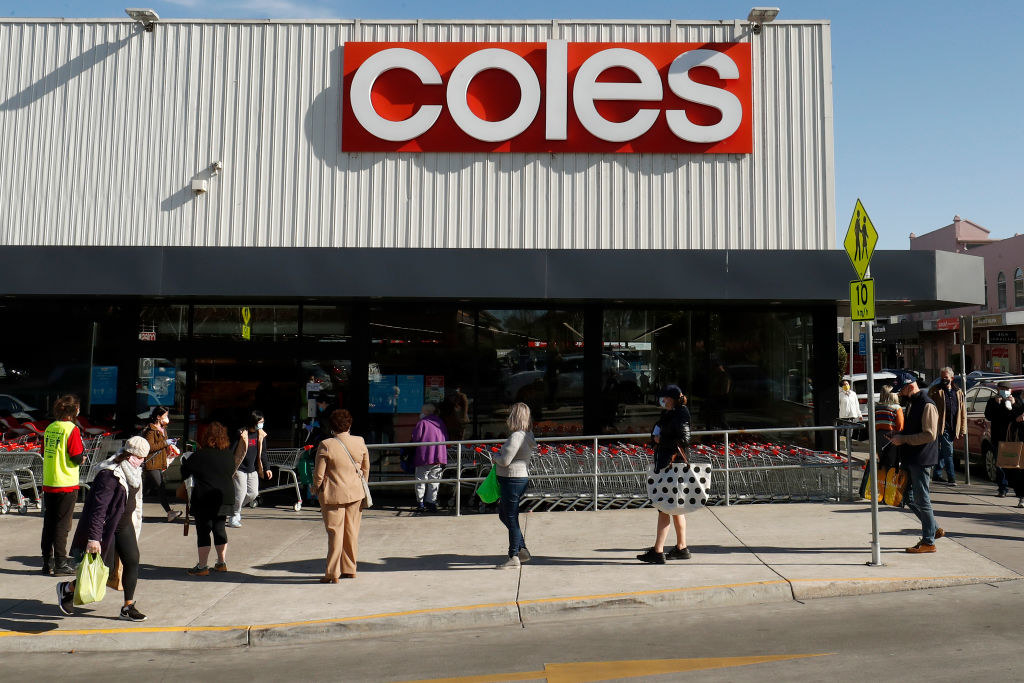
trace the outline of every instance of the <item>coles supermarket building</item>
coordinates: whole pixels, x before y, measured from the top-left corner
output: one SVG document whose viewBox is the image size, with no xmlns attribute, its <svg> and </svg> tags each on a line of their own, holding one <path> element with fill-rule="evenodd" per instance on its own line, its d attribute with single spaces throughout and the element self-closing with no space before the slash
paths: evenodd
<svg viewBox="0 0 1024 683">
<path fill-rule="evenodd" d="M 260 407 L 277 442 L 297 438 L 314 392 L 324 389 L 356 415 L 356 430 L 376 440 L 406 438 L 423 402 L 465 397 L 469 410 L 459 421 L 465 438 L 499 435 L 510 402 L 530 403 L 541 435 L 647 431 L 657 413 L 655 387 L 675 381 L 690 395 L 696 425 L 830 424 L 836 415 L 837 315 L 842 315 L 853 270 L 834 236 L 851 208 L 835 206 L 830 28 L 827 21 L 778 21 L 756 27 L 747 21 L 137 21 L 121 20 L 0 20 L 0 319 L 0 393 L 45 409 L 58 391 L 78 391 L 92 416 L 128 426 L 157 403 L 173 406 L 172 430 L 191 434 L 204 419 L 238 420 L 247 409 Z M 879 252 L 872 263 L 882 314 L 982 303 L 982 260 L 949 252 Z"/>
</svg>

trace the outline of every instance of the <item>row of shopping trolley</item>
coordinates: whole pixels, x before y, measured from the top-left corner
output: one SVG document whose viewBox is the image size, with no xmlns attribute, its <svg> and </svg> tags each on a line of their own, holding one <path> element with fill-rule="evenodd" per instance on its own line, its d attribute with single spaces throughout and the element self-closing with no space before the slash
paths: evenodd
<svg viewBox="0 0 1024 683">
<path fill-rule="evenodd" d="M 727 459 L 724 442 L 693 444 L 687 451 L 691 462 L 711 463 L 715 470 L 708 505 L 723 504 L 726 499 L 726 472 L 728 468 L 728 496 L 730 503 L 761 503 L 839 500 L 843 493 L 844 473 L 849 468 L 844 455 L 794 445 L 751 439 L 731 442 Z M 530 462 L 531 480 L 521 504 L 527 510 L 561 510 L 635 508 L 650 506 L 646 489 L 646 476 L 655 456 L 650 446 L 626 443 L 601 444 L 596 454 L 591 443 L 544 443 L 539 445 Z M 494 445 L 464 446 L 461 477 L 466 478 L 485 477 L 492 466 L 491 456 L 500 449 Z M 455 452 L 450 452 L 443 479 L 456 479 Z M 595 498 L 594 467 L 599 473 Z"/>
<path fill-rule="evenodd" d="M 0 514 L 6 514 L 16 507 L 20 514 L 27 514 L 30 508 L 42 509 L 41 489 L 43 480 L 43 460 L 41 454 L 41 446 L 33 434 L 28 436 L 3 442 L 0 446 Z M 98 471 L 100 463 L 106 458 L 111 441 L 108 435 L 84 439 L 85 448 L 82 466 L 84 474 L 80 478 L 80 485 L 87 489 Z"/>
</svg>

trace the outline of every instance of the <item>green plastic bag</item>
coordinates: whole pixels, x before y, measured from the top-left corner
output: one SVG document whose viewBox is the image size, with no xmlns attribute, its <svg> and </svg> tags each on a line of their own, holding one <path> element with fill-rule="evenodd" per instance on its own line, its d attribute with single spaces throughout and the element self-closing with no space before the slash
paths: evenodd
<svg viewBox="0 0 1024 683">
<path fill-rule="evenodd" d="M 98 553 L 86 553 L 77 569 L 74 597 L 74 605 L 82 605 L 101 601 L 105 595 L 109 574 L 109 570 Z"/>
<path fill-rule="evenodd" d="M 489 504 L 493 503 L 500 498 L 500 488 L 497 479 L 496 467 L 492 467 L 488 475 L 479 485 L 476 491 L 476 493 L 482 502 Z"/>
</svg>

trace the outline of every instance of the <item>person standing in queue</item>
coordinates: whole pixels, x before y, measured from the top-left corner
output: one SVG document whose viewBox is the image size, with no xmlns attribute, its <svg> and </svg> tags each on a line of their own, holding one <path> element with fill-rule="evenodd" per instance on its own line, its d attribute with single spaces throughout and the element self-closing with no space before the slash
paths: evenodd
<svg viewBox="0 0 1024 683">
<path fill-rule="evenodd" d="M 663 410 L 652 432 L 656 472 L 667 468 L 677 459 L 681 458 L 680 450 L 685 451 L 690 439 L 690 416 L 686 397 L 677 385 L 667 385 L 659 394 L 659 404 Z M 658 510 L 655 544 L 644 553 L 636 556 L 639 561 L 654 564 L 665 564 L 666 559 L 690 559 L 691 553 L 686 542 L 686 527 L 684 514 L 670 515 Z M 674 527 L 676 538 L 676 545 L 666 554 L 664 550 L 670 524 Z"/>
<path fill-rule="evenodd" d="M 413 464 L 415 468 L 415 478 L 423 483 L 414 484 L 418 512 L 437 512 L 438 483 L 426 483 L 425 480 L 440 479 L 444 467 L 447 463 L 447 447 L 442 444 L 432 446 L 416 446 L 413 455 Z M 444 422 L 436 414 L 436 406 L 430 402 L 422 406 L 419 420 L 413 430 L 410 441 L 415 442 L 439 442 L 449 440 Z"/>
<path fill-rule="evenodd" d="M 80 430 L 72 421 L 79 414 L 80 402 L 75 395 L 63 395 L 54 402 L 53 409 L 55 420 L 46 429 L 43 436 L 43 491 L 44 509 L 41 539 L 42 573 L 64 576 L 74 575 L 75 569 L 67 554 L 67 545 L 79 488 L 80 469 L 84 456 L 84 445 Z"/>
<path fill-rule="evenodd" d="M 506 422 L 509 434 L 499 453 L 495 454 L 492 459 L 497 469 L 497 480 L 500 492 L 499 509 L 499 518 L 507 528 L 509 541 L 508 559 L 497 565 L 497 568 L 510 568 L 519 567 L 522 561 L 529 561 L 532 557 L 526 546 L 525 539 L 519 523 L 519 507 L 522 496 L 529 482 L 529 465 L 536 443 L 532 430 L 530 408 L 524 403 L 519 402 L 512 406 Z"/>
<path fill-rule="evenodd" d="M 1015 419 L 1024 412 L 1024 405 L 1012 393 L 1012 385 L 1005 381 L 1000 381 L 997 385 L 997 394 L 988 400 L 984 410 L 985 418 L 991 423 L 991 431 L 992 453 L 998 456 L 999 446 L 1001 442 L 1014 439 L 1008 435 L 1011 425 L 1016 428 Z M 997 497 L 1006 497 L 1009 492 L 1010 486 L 1006 472 L 1003 468 L 995 467 L 997 490 Z"/>
<path fill-rule="evenodd" d="M 134 597 L 138 579 L 140 559 L 138 541 L 132 518 L 137 499 L 136 494 L 143 484 L 141 467 L 149 451 L 147 439 L 137 436 L 127 440 L 123 449 L 103 462 L 89 489 L 72 545 L 72 551 L 78 558 L 87 553 L 99 553 L 104 563 L 111 568 L 118 559 L 122 567 L 121 580 L 125 598 L 118 618 L 135 622 L 144 621 L 147 617 L 137 609 Z M 74 614 L 74 596 L 76 580 L 58 582 L 57 595 L 59 610 L 66 615 Z"/>
<path fill-rule="evenodd" d="M 918 388 L 916 375 L 902 370 L 896 373 L 893 388 L 901 398 L 909 399 L 903 431 L 895 434 L 890 441 L 900 447 L 899 454 L 902 465 L 909 473 L 910 489 L 906 504 L 922 523 L 922 538 L 915 546 L 905 549 L 909 553 L 936 553 L 935 540 L 945 535 L 945 531 L 937 526 L 930 498 L 930 484 L 933 467 L 938 463 L 938 446 L 937 439 L 940 428 L 938 411 L 934 401 L 924 392 Z"/>
<path fill-rule="evenodd" d="M 265 422 L 263 412 L 254 409 L 250 414 L 246 428 L 240 431 L 234 457 L 236 469 L 233 476 L 234 486 L 234 499 L 233 514 L 227 525 L 233 528 L 241 528 L 241 509 L 256 499 L 259 492 L 259 480 L 265 478 L 269 480 L 272 476 L 272 472 L 264 467 L 262 456 L 265 448 L 266 433 L 263 429 Z"/>
<path fill-rule="evenodd" d="M 938 451 L 938 463 L 933 474 L 933 481 L 942 481 L 938 475 L 944 471 L 946 475 L 946 483 L 952 487 L 956 487 L 953 443 L 967 431 L 967 415 L 964 406 L 964 392 L 953 382 L 953 370 L 949 367 L 943 367 L 940 371 L 940 382 L 929 391 L 929 396 L 936 404 L 939 422 Z"/>
<path fill-rule="evenodd" d="M 198 555 L 198 563 L 186 572 L 193 576 L 207 576 L 210 571 L 208 564 L 212 536 L 217 555 L 217 561 L 213 568 L 214 572 L 227 572 L 226 549 L 228 540 L 225 528 L 227 515 L 232 514 L 235 500 L 233 477 L 235 470 L 234 455 L 231 450 L 227 430 L 220 422 L 213 422 L 206 429 L 200 442 L 200 449 L 182 462 L 181 471 L 182 478 L 192 477 L 193 483 L 190 505 L 195 521 Z"/>
<path fill-rule="evenodd" d="M 324 576 L 319 579 L 320 583 L 337 584 L 340 578 L 356 579 L 358 550 L 358 538 L 362 512 L 362 502 L 365 496 L 362 483 L 369 475 L 369 453 L 363 438 L 351 435 L 352 417 L 347 409 L 334 410 L 326 420 L 333 437 L 323 440 L 317 448 L 314 473 L 314 482 L 328 539 L 328 551 Z"/>
<path fill-rule="evenodd" d="M 166 489 L 163 474 L 167 469 L 169 465 L 180 453 L 176 445 L 167 439 L 167 433 L 166 429 L 170 422 L 169 411 L 166 407 L 157 406 L 152 409 L 148 424 L 144 429 L 141 435 L 150 445 L 149 456 L 144 465 L 145 475 L 144 484 L 156 490 L 159 502 L 167 516 L 167 522 L 173 522 L 182 516 L 182 511 L 172 509 Z"/>
</svg>

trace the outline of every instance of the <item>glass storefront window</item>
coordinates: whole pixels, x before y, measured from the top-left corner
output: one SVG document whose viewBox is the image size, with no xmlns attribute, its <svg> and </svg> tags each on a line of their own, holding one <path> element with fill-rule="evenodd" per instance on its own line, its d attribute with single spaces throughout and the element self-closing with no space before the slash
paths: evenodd
<svg viewBox="0 0 1024 683">
<path fill-rule="evenodd" d="M 658 418 L 657 391 L 666 384 L 678 384 L 687 396 L 695 429 L 717 429 L 812 423 L 811 353 L 812 325 L 810 315 L 740 311 L 710 311 L 608 310 L 604 314 L 601 428 L 605 433 L 646 433 Z"/>
<path fill-rule="evenodd" d="M 171 422 L 168 428 L 168 436 L 172 438 L 184 438 L 186 405 L 185 398 L 186 380 L 185 359 L 174 359 L 147 357 L 138 358 L 138 368 L 135 397 L 135 418 L 138 425 L 146 425 L 154 407 L 161 406 L 169 409 Z"/>
<path fill-rule="evenodd" d="M 572 435 L 582 433 L 584 396 L 583 313 L 554 310 L 484 310 L 479 312 L 479 391 L 475 414 L 476 434 L 482 438 L 496 438 L 506 435 L 505 421 L 510 405 L 519 401 L 530 405 L 536 436 Z"/>
<path fill-rule="evenodd" d="M 139 320 L 138 341 L 181 341 L 188 338 L 188 305 L 148 305 L 141 308 Z"/>
<path fill-rule="evenodd" d="M 450 438 L 467 433 L 467 411 L 456 408 L 453 403 L 458 394 L 467 395 L 474 382 L 475 361 L 473 324 L 474 314 L 453 307 L 417 305 L 413 307 L 375 307 L 370 310 L 371 355 L 368 370 L 369 394 L 367 435 L 374 442 L 407 442 L 424 402 L 439 403 L 440 414 L 449 428 Z M 474 396 L 468 395 L 468 402 L 471 407 Z"/>
<path fill-rule="evenodd" d="M 302 329 L 304 338 L 327 343 L 343 342 L 349 340 L 351 335 L 350 329 L 351 309 L 346 306 L 312 305 L 304 305 L 302 311 Z"/>
<path fill-rule="evenodd" d="M 298 306 L 270 306 L 226 305 L 208 306 L 203 305 L 194 307 L 194 324 L 193 335 L 195 339 L 216 338 L 238 341 L 289 341 L 298 339 Z"/>
</svg>

